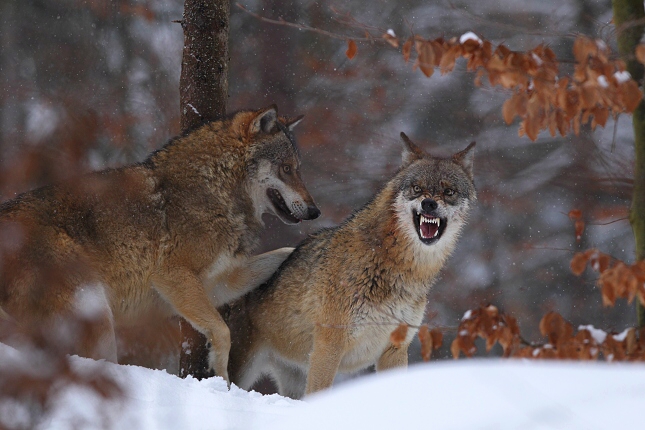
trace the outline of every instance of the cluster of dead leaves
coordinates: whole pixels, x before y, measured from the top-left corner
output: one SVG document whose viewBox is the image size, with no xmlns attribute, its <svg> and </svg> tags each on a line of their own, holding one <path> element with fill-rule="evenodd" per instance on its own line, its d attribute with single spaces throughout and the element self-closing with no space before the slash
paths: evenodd
<svg viewBox="0 0 645 430">
<path fill-rule="evenodd" d="M 452 355 L 456 360 L 462 352 L 466 357 L 472 357 L 477 351 L 475 341 L 478 336 L 485 340 L 487 353 L 497 343 L 501 344 L 504 357 L 539 359 L 556 359 L 595 360 L 602 358 L 608 361 L 645 361 L 645 328 L 637 334 L 636 329 L 630 328 L 619 334 L 605 332 L 590 326 L 581 326 L 576 333 L 574 327 L 556 312 L 549 312 L 541 319 L 539 327 L 540 333 L 548 339 L 546 344 L 530 345 L 522 340 L 516 320 L 511 316 L 500 313 L 497 307 L 490 305 L 474 310 L 468 311 L 460 323 L 457 336 L 451 346 Z"/>
<path fill-rule="evenodd" d="M 402 46 L 402 54 L 405 61 L 409 61 L 414 48 L 416 58 L 413 68 L 418 68 L 428 77 L 432 76 L 436 67 L 444 74 L 453 71 L 457 58 L 466 58 L 468 71 L 477 71 L 475 82 L 479 86 L 486 74 L 491 86 L 499 85 L 514 92 L 504 104 L 502 110 L 504 120 L 509 124 L 518 116 L 521 120 L 519 136 L 527 135 L 531 140 L 536 140 L 540 131 L 548 129 L 552 137 L 558 132 L 564 137 L 571 129 L 577 135 L 582 124 L 591 123 L 591 127 L 604 126 L 610 115 L 615 116 L 623 112 L 632 113 L 642 100 L 642 94 L 637 83 L 627 74 L 625 62 L 612 58 L 606 43 L 583 36 L 577 37 L 573 47 L 575 64 L 573 76 L 559 76 L 558 61 L 554 53 L 548 46 L 540 45 L 526 52 L 514 52 L 502 44 L 494 48 L 491 42 L 473 37 L 468 37 L 463 40 L 438 38 L 430 40 L 417 35 L 407 39 Z M 400 39 L 387 33 L 381 37 L 396 49 L 400 44 Z M 356 53 L 355 43 L 349 40 L 347 56 L 352 59 Z M 645 63 L 645 44 L 639 57 L 637 48 L 637 58 Z"/>
<path fill-rule="evenodd" d="M 622 298 L 626 299 L 631 303 L 636 296 L 640 300 L 641 304 L 645 305 L 645 259 L 630 265 L 614 259 L 610 256 L 601 252 L 596 249 L 590 249 L 583 252 L 576 253 L 572 259 L 570 265 L 571 271 L 578 276 L 582 274 L 588 265 L 594 270 L 598 272 L 600 276 L 597 282 L 601 292 L 604 306 L 613 306 L 617 298 Z"/>
<path fill-rule="evenodd" d="M 424 361 L 429 361 L 433 351 L 441 347 L 443 340 L 443 335 L 439 329 L 430 329 L 427 325 L 423 325 L 419 328 L 418 335 L 421 345 L 421 354 Z M 402 322 L 390 335 L 390 341 L 396 348 L 400 348 L 407 336 L 409 325 Z"/>
<path fill-rule="evenodd" d="M 451 344 L 451 353 L 456 360 L 461 352 L 467 357 L 472 357 L 476 351 L 475 341 L 478 336 L 486 341 L 486 347 L 487 353 L 497 342 L 501 345 L 503 349 L 505 357 L 511 356 L 520 343 L 520 332 L 515 318 L 511 316 L 500 313 L 497 307 L 491 305 L 474 310 L 468 311 L 464 316 L 458 327 L 457 336 Z"/>
<path fill-rule="evenodd" d="M 542 319 L 539 326 L 541 334 L 547 337 L 548 343 L 537 346 L 526 346 L 514 352 L 513 357 L 520 358 L 551 359 L 594 360 L 602 358 L 608 361 L 645 361 L 645 329 L 641 329 L 637 337 L 636 328 L 630 328 L 619 334 L 609 333 L 596 329 L 591 326 L 581 326 L 575 334 L 573 326 L 556 312 L 549 312 Z"/>
</svg>

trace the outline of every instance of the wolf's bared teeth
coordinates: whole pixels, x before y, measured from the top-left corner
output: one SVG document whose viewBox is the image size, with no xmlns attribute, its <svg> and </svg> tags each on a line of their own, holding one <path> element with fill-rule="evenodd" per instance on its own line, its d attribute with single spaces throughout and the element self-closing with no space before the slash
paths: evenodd
<svg viewBox="0 0 645 430">
<path fill-rule="evenodd" d="M 434 217 L 428 217 L 422 214 L 419 214 L 419 233 L 422 239 L 428 239 L 437 238 L 439 234 L 439 228 L 441 223 L 440 218 Z"/>
</svg>

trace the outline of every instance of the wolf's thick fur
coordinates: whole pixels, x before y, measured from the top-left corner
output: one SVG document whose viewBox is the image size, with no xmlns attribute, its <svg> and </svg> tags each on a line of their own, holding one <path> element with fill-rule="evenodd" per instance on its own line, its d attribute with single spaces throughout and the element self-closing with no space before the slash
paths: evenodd
<svg viewBox="0 0 645 430">
<path fill-rule="evenodd" d="M 116 361 L 115 325 L 152 309 L 177 313 L 206 335 L 212 345 L 210 363 L 216 373 L 228 380 L 227 367 L 231 333 L 215 308 L 244 294 L 251 278 L 267 279 L 287 254 L 282 250 L 249 258 L 260 239 L 263 213 L 271 212 L 287 223 L 316 218 L 320 213 L 300 178 L 299 157 L 290 131 L 300 119 L 290 120 L 278 117 L 274 106 L 259 111 L 242 111 L 224 120 L 210 123 L 173 140 L 139 164 L 89 174 L 75 181 L 32 190 L 0 205 L 0 307 L 19 323 L 55 326 L 67 316 L 90 317 L 94 322 L 91 334 L 76 342 L 73 353 Z"/>
<path fill-rule="evenodd" d="M 436 158 L 424 153 L 402 134 L 405 144 L 402 168 L 367 205 L 340 226 L 317 233 L 299 245 L 267 283 L 227 306 L 224 314 L 231 330 L 233 340 L 229 369 L 232 382 L 247 389 L 265 372 L 277 382 L 281 394 L 296 398 L 331 386 L 337 372 L 354 372 L 374 364 L 378 370 L 407 365 L 407 349 L 417 330 L 410 329 L 401 347 L 397 348 L 390 343 L 390 334 L 401 321 L 417 327 L 422 321 L 428 290 L 454 248 L 470 207 L 476 197 L 472 171 L 473 145 L 449 158 Z"/>
</svg>

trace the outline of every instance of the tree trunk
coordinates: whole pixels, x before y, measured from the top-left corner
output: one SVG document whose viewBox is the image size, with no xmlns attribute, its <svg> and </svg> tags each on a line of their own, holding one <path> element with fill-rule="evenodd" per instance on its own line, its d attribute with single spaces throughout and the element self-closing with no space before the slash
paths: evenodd
<svg viewBox="0 0 645 430">
<path fill-rule="evenodd" d="M 636 255 L 636 261 L 645 259 L 645 101 L 641 101 L 640 105 L 633 113 L 635 157 L 633 195 L 630 216 L 630 220 L 635 237 Z M 643 35 L 644 24 L 633 25 L 629 23 L 645 18 L 644 4 L 642 0 L 613 0 L 614 21 L 617 31 L 619 53 L 627 63 L 627 68 L 633 79 L 642 84 L 644 72 L 643 65 L 636 61 L 634 54 L 636 46 Z M 636 300 L 638 327 L 645 327 L 645 308 Z"/>
<path fill-rule="evenodd" d="M 184 34 L 184 43 L 180 84 L 181 131 L 185 132 L 206 122 L 223 118 L 226 113 L 226 105 L 228 94 L 228 42 L 230 5 L 229 0 L 185 0 L 183 18 L 181 22 Z M 180 330 L 183 338 L 179 363 L 179 373 L 182 378 L 190 375 L 199 379 L 210 376 L 208 369 L 208 354 L 207 339 L 182 318 L 180 322 Z"/>
</svg>

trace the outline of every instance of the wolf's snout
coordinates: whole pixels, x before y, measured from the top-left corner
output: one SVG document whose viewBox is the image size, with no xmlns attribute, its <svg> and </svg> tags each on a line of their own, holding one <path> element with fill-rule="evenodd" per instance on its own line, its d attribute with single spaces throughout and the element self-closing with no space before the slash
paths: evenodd
<svg viewBox="0 0 645 430">
<path fill-rule="evenodd" d="M 435 200 L 430 198 L 427 198 L 422 201 L 421 206 L 423 211 L 427 213 L 437 209 L 438 205 L 436 201 Z"/>
<path fill-rule="evenodd" d="M 315 205 L 311 205 L 309 206 L 308 207 L 308 220 L 312 220 L 318 218 L 321 214 L 321 212 L 319 208 Z"/>
</svg>

